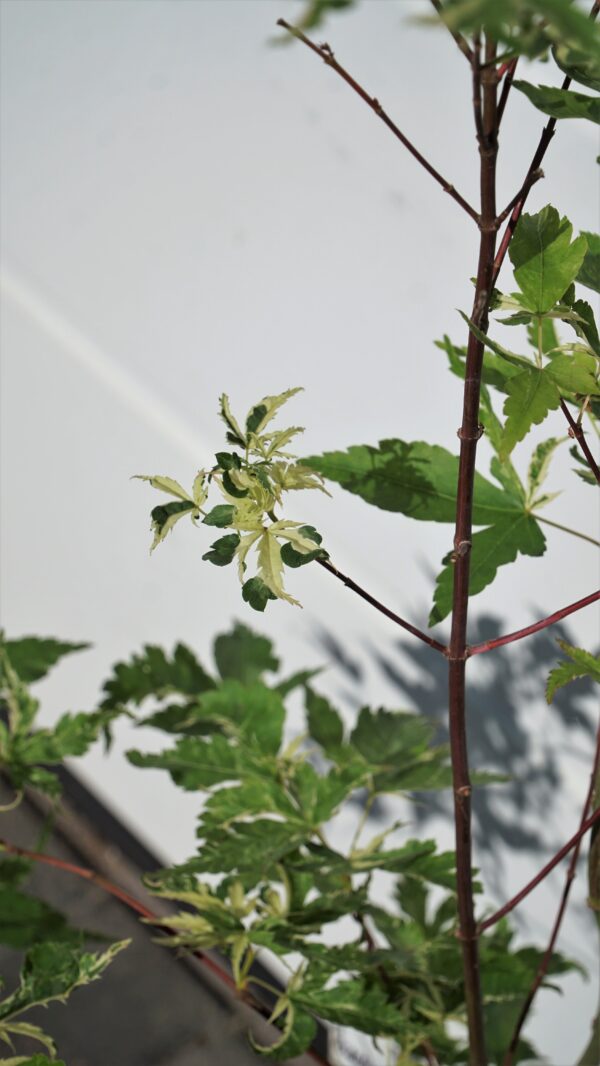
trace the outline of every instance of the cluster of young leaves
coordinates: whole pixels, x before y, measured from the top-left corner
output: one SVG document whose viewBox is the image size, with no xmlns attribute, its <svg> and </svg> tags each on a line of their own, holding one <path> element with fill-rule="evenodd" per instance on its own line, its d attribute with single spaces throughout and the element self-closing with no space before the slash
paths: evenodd
<svg viewBox="0 0 600 1066">
<path fill-rule="evenodd" d="M 57 776 L 47 767 L 60 764 L 66 757 L 84 754 L 103 732 L 107 732 L 113 719 L 119 712 L 107 707 L 91 713 L 66 713 L 60 717 L 53 728 L 35 729 L 40 704 L 29 691 L 29 684 L 43 678 L 54 664 L 65 655 L 86 648 L 86 644 L 67 643 L 45 638 L 27 637 L 15 640 L 6 640 L 0 635 L 0 766 L 19 796 L 25 786 L 30 785 L 54 797 L 60 795 L 60 785 Z"/>
<path fill-rule="evenodd" d="M 279 598 L 296 605 L 301 605 L 285 589 L 283 582 L 284 564 L 295 569 L 327 554 L 320 546 L 322 538 L 312 526 L 276 517 L 273 509 L 282 504 L 283 493 L 305 489 L 325 490 L 319 477 L 300 466 L 286 449 L 291 440 L 304 430 L 300 426 L 276 431 L 269 425 L 282 405 L 302 389 L 293 388 L 281 394 L 265 397 L 248 412 L 243 430 L 233 415 L 227 395 L 223 394 L 220 400 L 220 414 L 227 428 L 226 440 L 235 450 L 216 453 L 216 465 L 210 470 L 199 470 L 189 495 L 176 480 L 168 477 L 136 475 L 177 500 L 154 508 L 151 513 L 154 536 L 151 551 L 162 541 L 181 518 L 188 515 L 195 524 L 201 517 L 205 525 L 232 531 L 217 539 L 203 558 L 218 566 L 225 566 L 237 559 L 243 599 L 256 610 L 263 612 L 268 601 Z M 214 483 L 225 501 L 206 511 L 205 506 L 210 488 Z M 251 548 L 257 552 L 258 570 L 254 577 L 246 578 L 247 560 Z"/>
<path fill-rule="evenodd" d="M 128 946 L 128 940 L 112 943 L 109 948 L 100 953 L 91 953 L 65 941 L 48 941 L 35 943 L 26 954 L 17 988 L 0 1001 L 0 1040 L 13 1048 L 13 1040 L 20 1037 L 34 1040 L 43 1045 L 50 1055 L 16 1056 L 2 1060 L 5 1066 L 39 1066 L 51 1062 L 56 1066 L 62 1066 L 55 1057 L 56 1051 L 54 1040 L 38 1026 L 21 1020 L 21 1015 L 34 1007 L 45 1006 L 54 1001 L 65 1002 L 74 990 L 99 978 L 118 953 Z"/>
<path fill-rule="evenodd" d="M 177 737 L 174 745 L 157 754 L 127 753 L 134 766 L 167 769 L 176 785 L 206 797 L 198 823 L 199 852 L 182 865 L 150 877 L 151 891 L 185 908 L 168 920 L 172 934 L 161 942 L 180 948 L 221 950 L 229 957 L 239 989 L 261 987 L 252 967 L 259 952 L 270 952 L 292 969 L 285 989 L 270 987 L 275 1000 L 272 1017 L 283 1033 L 273 1047 L 254 1046 L 259 1053 L 275 1059 L 292 1058 L 310 1045 L 319 1019 L 395 1040 L 406 1063 L 421 1061 L 424 1042 L 430 1042 L 446 1064 L 465 1061 L 465 1044 L 448 1033 L 449 1022 L 465 1020 L 461 964 L 454 934 L 456 921 L 454 853 L 437 851 L 434 841 L 409 839 L 390 847 L 387 838 L 401 829 L 398 823 L 364 841 L 369 812 L 378 796 L 450 787 L 451 779 L 447 747 L 436 743 L 433 725 L 422 715 L 363 707 L 351 731 L 327 698 L 314 691 L 312 670 L 278 681 L 279 661 L 269 640 L 239 624 L 215 640 L 216 675 L 211 676 L 186 649 L 187 672 L 178 672 L 176 657 L 159 659 L 155 648 L 119 666 L 105 690 L 137 707 L 153 696 L 151 712 L 138 721 Z M 491 1047 L 500 1049 L 509 1014 L 521 1002 L 540 956 L 533 949 L 509 950 L 509 935 L 496 932 L 484 938 L 485 995 Z M 327 840 L 327 823 L 360 794 L 365 810 L 347 850 L 334 849 Z M 306 734 L 285 744 L 286 696 L 299 688 L 305 696 Z M 388 911 L 372 899 L 372 879 L 377 870 L 397 878 L 395 903 Z M 326 944 L 328 928 L 348 914 L 354 917 L 357 935 L 334 947 Z M 568 963 L 556 958 L 554 972 L 562 972 Z M 522 1058 L 532 1050 L 523 1043 Z"/>
<path fill-rule="evenodd" d="M 1 1059 L 4 1066 L 40 1066 L 51 1061 L 56 1066 L 61 1066 L 52 1038 L 37 1026 L 21 1019 L 21 1015 L 30 1009 L 57 1000 L 64 1002 L 73 990 L 96 979 L 126 945 L 126 941 L 114 943 L 101 954 L 85 952 L 82 941 L 90 934 L 73 928 L 62 914 L 24 889 L 23 884 L 30 872 L 30 862 L 5 854 L 0 860 L 0 943 L 15 950 L 26 951 L 18 988 L 0 1002 L 0 1040 L 12 1048 L 14 1038 L 31 1038 L 42 1044 L 49 1054 L 15 1055 Z M 30 695 L 28 685 L 43 678 L 64 655 L 87 648 L 86 644 L 65 642 L 35 637 L 7 640 L 2 637 L 0 644 L 0 699 L 2 707 L 0 726 L 0 768 L 16 791 L 15 800 L 7 805 L 10 810 L 21 800 L 24 786 L 32 786 L 56 798 L 60 792 L 59 780 L 46 766 L 60 764 L 65 756 L 83 754 L 118 712 L 103 709 L 92 714 L 63 715 L 53 729 L 33 729 L 40 704 Z"/>
<path fill-rule="evenodd" d="M 527 484 L 523 484 L 510 459 L 514 446 L 564 401 L 594 417 L 599 396 L 600 344 L 592 309 L 586 301 L 575 297 L 574 281 L 600 291 L 600 238 L 588 233 L 572 240 L 572 225 L 549 205 L 536 215 L 522 215 L 509 250 L 519 291 L 509 296 L 495 295 L 495 308 L 512 311 L 503 324 L 526 326 L 528 339 L 535 349 L 533 358 L 508 351 L 477 329 L 467 318 L 470 328 L 485 344 L 480 420 L 495 453 L 490 469 L 497 485 L 477 473 L 475 479 L 473 525 L 486 527 L 472 535 L 470 596 L 479 592 L 492 582 L 500 566 L 513 562 L 518 554 L 541 556 L 545 550 L 545 537 L 534 515 L 554 497 L 541 492 L 553 452 L 567 437 L 553 437 L 536 446 L 529 465 Z M 455 519 L 458 458 L 442 447 L 428 443 L 385 440 L 375 447 L 364 445 L 303 459 L 304 464 L 375 506 L 420 520 L 453 523 Z M 452 610 L 453 554 L 447 555 L 437 581 L 429 624 L 440 622 Z M 466 351 L 445 338 L 439 345 L 447 354 L 451 371 L 464 379 Z M 557 319 L 566 322 L 576 333 L 576 343 L 559 344 L 555 326 Z M 505 396 L 502 422 L 493 409 L 490 390 L 497 390 Z"/>
</svg>

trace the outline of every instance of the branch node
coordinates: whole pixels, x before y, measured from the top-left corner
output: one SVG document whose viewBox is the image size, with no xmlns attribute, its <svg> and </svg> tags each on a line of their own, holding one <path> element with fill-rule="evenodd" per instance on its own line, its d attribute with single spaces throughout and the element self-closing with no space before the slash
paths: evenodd
<svg viewBox="0 0 600 1066">
<path fill-rule="evenodd" d="M 483 436 L 485 429 L 484 425 L 482 423 L 478 423 L 475 434 L 470 434 L 461 427 L 457 431 L 457 436 L 464 441 L 477 441 Z"/>
<path fill-rule="evenodd" d="M 472 792 L 472 788 L 471 785 L 463 785 L 456 790 L 456 795 L 462 798 L 466 798 L 470 796 Z"/>
<path fill-rule="evenodd" d="M 459 558 L 463 557 L 467 555 L 471 549 L 472 545 L 472 541 L 464 539 L 466 540 L 461 540 L 455 543 L 455 549 L 453 553 L 453 561 L 455 561 Z"/>
</svg>

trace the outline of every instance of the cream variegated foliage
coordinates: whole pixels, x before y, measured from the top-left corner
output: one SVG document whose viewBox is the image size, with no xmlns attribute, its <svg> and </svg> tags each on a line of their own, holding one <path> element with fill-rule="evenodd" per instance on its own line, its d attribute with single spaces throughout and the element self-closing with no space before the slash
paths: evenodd
<svg viewBox="0 0 600 1066">
<path fill-rule="evenodd" d="M 224 393 L 220 399 L 220 414 L 226 426 L 227 441 L 236 450 L 216 453 L 216 465 L 210 470 L 199 470 L 190 495 L 175 479 L 160 475 L 136 475 L 156 489 L 170 496 L 171 500 L 154 508 L 152 512 L 153 550 L 184 516 L 227 531 L 203 557 L 218 565 L 225 565 L 236 559 L 244 597 L 256 609 L 263 610 L 268 599 L 277 598 L 300 605 L 284 588 L 284 565 L 296 567 L 326 554 L 320 547 L 321 538 L 313 528 L 296 521 L 278 519 L 274 512 L 276 506 L 281 506 L 285 492 L 306 489 L 316 489 L 327 492 L 319 475 L 304 467 L 285 449 L 303 429 L 297 426 L 275 431 L 270 424 L 285 402 L 302 390 L 294 387 L 278 395 L 266 396 L 251 408 L 242 427 L 233 414 L 228 396 Z M 224 502 L 207 511 L 205 505 L 212 485 L 219 490 Z M 258 569 L 255 578 L 247 579 L 248 556 L 251 550 L 256 550 Z"/>
</svg>

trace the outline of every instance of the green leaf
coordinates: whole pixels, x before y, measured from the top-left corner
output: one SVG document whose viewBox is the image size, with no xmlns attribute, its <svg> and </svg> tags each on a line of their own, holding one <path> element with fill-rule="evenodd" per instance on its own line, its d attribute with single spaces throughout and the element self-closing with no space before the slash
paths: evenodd
<svg viewBox="0 0 600 1066">
<path fill-rule="evenodd" d="M 585 339 L 596 356 L 600 357 L 600 339 L 593 311 L 591 307 L 586 301 L 580 300 L 575 300 L 572 306 L 572 310 L 577 314 L 577 319 L 571 320 L 570 324 L 575 330 L 579 336 Z M 598 368 L 596 364 L 596 373 Z M 577 352 L 576 355 L 582 354 Z"/>
<path fill-rule="evenodd" d="M 236 484 L 229 470 L 225 470 L 222 474 L 222 479 L 223 487 L 228 494 L 234 498 L 241 499 L 248 497 L 249 493 L 249 489 Z"/>
<path fill-rule="evenodd" d="M 526 95 L 538 110 L 557 119 L 587 119 L 595 123 L 600 123 L 600 100 L 586 94 L 549 86 L 535 86 L 520 80 L 514 80 L 513 86 Z"/>
<path fill-rule="evenodd" d="M 573 355 L 559 354 L 545 367 L 544 374 L 558 385 L 563 391 L 584 395 L 600 395 L 600 387 L 596 377 L 599 368 L 597 360 L 590 354 L 577 350 Z"/>
<path fill-rule="evenodd" d="M 16 949 L 23 949 L 43 941 L 73 941 L 79 939 L 79 934 L 69 927 L 64 916 L 42 901 L 20 891 L 14 887 L 0 885 L 0 943 Z"/>
<path fill-rule="evenodd" d="M 337 752 L 343 743 L 344 735 L 343 721 L 325 697 L 319 695 L 307 686 L 305 692 L 308 728 L 311 738 L 321 745 L 327 755 L 332 755 Z"/>
<path fill-rule="evenodd" d="M 561 70 L 573 80 L 600 92 L 600 60 L 597 54 L 578 48 L 573 48 L 561 43 L 553 48 L 553 56 Z"/>
<path fill-rule="evenodd" d="M 401 512 L 413 518 L 428 521 L 454 522 L 456 514 L 456 487 L 458 476 L 458 458 L 442 447 L 421 442 L 406 443 L 398 440 L 381 441 L 378 447 L 365 446 L 352 446 L 345 452 L 332 452 L 302 460 L 330 480 L 338 482 L 343 488 L 370 503 L 385 510 Z M 523 511 L 520 502 L 476 473 L 475 480 L 473 520 L 475 524 L 488 524 L 505 515 Z"/>
<path fill-rule="evenodd" d="M 211 549 L 207 552 L 203 554 L 202 559 L 208 561 L 218 566 L 222 566 L 229 565 L 233 560 L 240 543 L 240 538 L 239 534 L 235 533 L 221 537 L 211 545 Z"/>
<path fill-rule="evenodd" d="M 306 564 L 318 558 L 326 558 L 327 554 L 324 550 L 318 547 L 314 551 L 302 552 L 297 549 L 291 540 L 281 546 L 281 557 L 285 565 L 293 568 L 297 568 Z M 305 525 L 298 528 L 296 532 L 303 538 L 311 541 L 318 545 L 322 543 L 322 538 L 315 528 L 309 525 Z"/>
<path fill-rule="evenodd" d="M 570 645 L 564 641 L 560 640 L 558 642 L 563 651 L 571 660 L 562 662 L 550 672 L 546 688 L 546 702 L 551 703 L 558 689 L 571 681 L 581 677 L 587 676 L 600 684 L 600 657 L 596 657 L 584 650 Z"/>
<path fill-rule="evenodd" d="M 207 692 L 200 697 L 195 714 L 219 721 L 233 727 L 240 736 L 255 743 L 262 752 L 276 753 L 280 746 L 285 714 L 285 709 L 281 695 L 275 689 L 269 689 L 258 681 L 244 684 L 236 679 L 225 679 L 218 688 Z"/>
<path fill-rule="evenodd" d="M 574 5 L 563 0 L 448 0 L 443 9 L 442 17 L 453 30 L 468 33 L 485 31 L 488 36 L 504 46 L 499 52 L 498 61 L 506 58 L 507 49 L 509 55 L 525 55 L 531 58 L 543 55 L 551 45 L 567 40 L 571 47 L 580 48 L 585 54 L 597 55 L 599 47 L 597 29 L 586 13 Z"/>
<path fill-rule="evenodd" d="M 264 672 L 276 672 L 279 668 L 280 662 L 273 653 L 273 643 L 266 637 L 256 633 L 241 623 L 235 622 L 233 629 L 227 633 L 217 636 L 214 643 L 214 654 L 217 667 L 222 678 L 233 678 L 246 683 L 260 680 Z"/>
<path fill-rule="evenodd" d="M 322 1019 L 339 1025 L 348 1026 L 373 1035 L 405 1035 L 410 1028 L 403 1015 L 387 998 L 384 992 L 376 986 L 369 988 L 358 978 L 339 982 L 334 988 L 311 987 L 307 982 L 298 989 L 289 993 L 292 1002 L 299 1004 L 307 1009 L 315 1011 Z"/>
<path fill-rule="evenodd" d="M 250 1036 L 251 1047 L 263 1058 L 286 1061 L 299 1055 L 311 1046 L 317 1031 L 317 1025 L 312 1015 L 288 1002 L 281 1038 L 269 1046 L 259 1044 Z"/>
<path fill-rule="evenodd" d="M 21 974 L 19 987 L 10 995 L 0 1002 L 0 1022 L 5 1022 L 31 1007 L 45 1005 L 55 1000 L 64 1002 L 72 991 L 98 978 L 119 952 L 129 945 L 130 940 L 123 940 L 112 944 L 107 950 L 101 953 L 88 953 L 64 942 L 48 942 L 36 945 L 27 953 Z"/>
<path fill-rule="evenodd" d="M 87 643 L 75 643 L 59 641 L 51 638 L 43 638 L 31 636 L 17 639 L 2 641 L 13 668 L 22 681 L 26 683 L 34 682 L 44 677 L 52 667 L 65 655 L 81 650 L 86 650 L 92 646 Z"/>
<path fill-rule="evenodd" d="M 504 520 L 487 529 L 475 533 L 472 538 L 471 561 L 469 591 L 470 596 L 476 595 L 493 581 L 500 566 L 513 562 L 519 553 L 532 556 L 541 556 L 545 550 L 545 538 L 537 522 L 529 515 L 523 514 L 515 518 Z M 454 568 L 450 560 L 438 576 L 434 596 L 434 605 L 429 618 L 429 625 L 435 625 L 448 615 L 452 608 L 453 574 Z"/>
<path fill-rule="evenodd" d="M 224 528 L 232 524 L 235 510 L 234 505 L 222 504 L 214 507 L 210 512 L 206 514 L 202 520 L 203 524 L 220 528 Z"/>
<path fill-rule="evenodd" d="M 195 502 L 175 502 L 155 507 L 151 512 L 151 529 L 155 535 L 150 549 L 151 553 L 166 537 L 180 519 L 186 515 L 197 516 L 198 512 Z"/>
<path fill-rule="evenodd" d="M 161 698 L 177 692 L 193 697 L 214 687 L 214 683 L 188 647 L 180 643 L 175 646 L 171 659 L 166 655 L 163 649 L 155 645 L 145 645 L 141 654 L 132 656 L 129 661 L 115 664 L 111 678 L 103 686 L 104 698 L 100 707 L 116 707 L 130 702 L 137 706 L 150 696 Z"/>
<path fill-rule="evenodd" d="M 276 821 L 271 818 L 256 818 L 250 822 L 240 822 L 226 828 L 220 827 L 213 833 L 207 833 L 203 825 L 199 825 L 198 836 L 202 838 L 198 856 L 188 861 L 185 866 L 192 872 L 223 873 L 237 874 L 246 878 L 248 884 L 256 885 L 264 879 L 277 877 L 276 867 L 285 856 L 295 851 L 311 830 L 303 827 L 295 828 L 287 822 Z"/>
<path fill-rule="evenodd" d="M 132 765 L 142 768 L 155 768 L 168 770 L 175 784 L 189 791 L 210 789 L 215 784 L 240 779 L 243 762 L 239 750 L 230 745 L 224 736 L 216 734 L 205 741 L 196 737 L 186 737 L 179 740 L 174 748 L 158 754 L 144 754 L 135 750 L 128 751 L 125 755 Z"/>
<path fill-rule="evenodd" d="M 584 232 L 580 235 L 586 240 L 587 246 L 587 251 L 580 269 L 576 280 L 582 284 L 600 294 L 600 235 L 589 232 Z"/>
<path fill-rule="evenodd" d="M 508 395 L 503 408 L 506 419 L 499 456 L 501 460 L 508 457 L 517 443 L 525 437 L 533 425 L 544 421 L 550 410 L 558 408 L 560 403 L 560 394 L 556 385 L 550 378 L 551 365 L 542 370 L 533 367 L 518 374 L 511 379 L 507 387 Z"/>
<path fill-rule="evenodd" d="M 557 210 L 549 204 L 535 215 L 522 214 L 519 220 L 508 250 L 514 268 L 516 281 L 524 296 L 527 308 L 537 314 L 542 314 L 553 307 L 576 277 L 584 260 L 587 249 L 585 237 L 578 237 L 571 243 L 573 227 L 567 218 L 560 218 Z"/>
<path fill-rule="evenodd" d="M 254 609 L 258 611 L 263 612 L 269 600 L 275 600 L 278 598 L 263 581 L 260 577 L 255 577 L 248 580 L 243 584 L 242 591 L 242 598 Z"/>
</svg>

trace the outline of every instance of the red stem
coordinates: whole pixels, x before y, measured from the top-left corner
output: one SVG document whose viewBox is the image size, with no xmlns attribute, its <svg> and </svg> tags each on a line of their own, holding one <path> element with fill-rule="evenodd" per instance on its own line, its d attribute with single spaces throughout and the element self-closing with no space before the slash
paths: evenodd
<svg viewBox="0 0 600 1066">
<path fill-rule="evenodd" d="M 600 483 L 600 469 L 597 464 L 586 440 L 584 432 L 580 422 L 574 419 L 564 399 L 561 399 L 560 404 L 562 410 L 569 425 L 569 435 L 576 440 L 588 463 L 599 485 Z"/>
<path fill-rule="evenodd" d="M 461 51 L 470 63 L 472 63 L 473 57 L 472 51 L 465 37 L 460 33 L 453 30 L 445 23 L 448 29 Z M 440 16 L 441 20 L 445 22 L 444 17 L 444 9 L 441 0 L 431 0 L 432 4 Z"/>
<path fill-rule="evenodd" d="M 163 924 L 160 918 L 140 901 L 106 878 L 91 869 L 79 866 L 52 856 L 22 848 L 0 838 L 0 851 L 53 867 L 92 882 L 135 912 L 156 924 L 158 929 L 167 934 L 173 934 L 167 923 Z M 247 991 L 241 992 L 230 975 L 210 957 L 199 950 L 190 952 L 198 959 L 224 984 L 240 999 L 263 1017 L 268 1019 L 270 1012 L 267 1007 L 257 1000 Z M 321 1066 L 332 1066 L 329 1062 L 310 1048 L 305 1053 Z"/>
<path fill-rule="evenodd" d="M 568 902 L 572 884 L 576 874 L 576 868 L 582 839 L 581 835 L 574 848 L 569 865 L 561 899 L 547 948 L 540 963 L 535 977 L 517 1020 L 511 1041 L 503 1062 L 503 1066 L 512 1066 L 514 1053 L 518 1045 L 520 1034 L 538 990 L 547 972 L 554 950 Z M 595 755 L 588 791 L 584 803 L 580 824 L 580 832 L 586 823 L 588 813 L 593 801 L 596 778 L 600 765 L 600 724 L 597 731 Z"/>
<path fill-rule="evenodd" d="M 443 654 L 447 653 L 447 647 L 420 630 L 385 606 L 350 578 L 338 570 L 331 562 L 321 559 L 316 560 L 321 566 L 340 580 L 349 588 L 374 607 L 388 618 L 420 640 Z"/>
<path fill-rule="evenodd" d="M 578 610 L 595 602 L 600 598 L 600 590 L 599 590 L 561 609 L 531 625 L 503 636 L 468 647 L 467 652 L 469 657 L 483 653 L 513 642 L 545 629 Z"/>
<path fill-rule="evenodd" d="M 525 899 L 548 875 L 555 867 L 596 823 L 600 821 L 600 806 L 594 813 L 581 824 L 579 829 L 574 835 L 520 892 L 489 918 L 478 925 L 477 931 L 479 935 L 495 924 L 503 917 L 509 913 Z"/>
<path fill-rule="evenodd" d="M 479 223 L 479 217 L 476 211 L 416 148 L 389 117 L 375 97 L 371 97 L 361 85 L 339 64 L 330 48 L 327 44 L 316 45 L 298 29 L 290 25 L 283 19 L 278 19 L 277 24 L 303 43 L 322 59 L 329 66 L 353 89 L 374 112 L 443 189 L 464 209 L 475 222 Z"/>
</svg>

